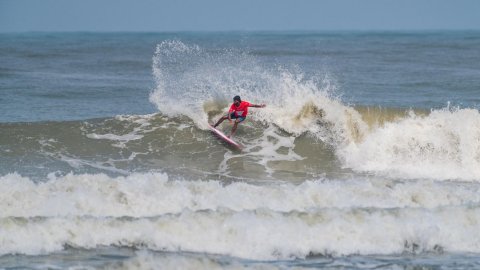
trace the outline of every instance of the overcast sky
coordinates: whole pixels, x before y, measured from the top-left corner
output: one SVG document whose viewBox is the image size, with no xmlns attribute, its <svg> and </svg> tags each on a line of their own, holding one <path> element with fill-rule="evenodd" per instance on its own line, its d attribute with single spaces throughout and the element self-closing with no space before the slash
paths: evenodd
<svg viewBox="0 0 480 270">
<path fill-rule="evenodd" d="M 221 31 L 244 30 L 398 30 L 480 30 L 480 0 L 296 0 L 241 0 L 236 1 L 222 0 L 108 0 L 0 0 L 0 32 L 47 31 Z"/>
</svg>

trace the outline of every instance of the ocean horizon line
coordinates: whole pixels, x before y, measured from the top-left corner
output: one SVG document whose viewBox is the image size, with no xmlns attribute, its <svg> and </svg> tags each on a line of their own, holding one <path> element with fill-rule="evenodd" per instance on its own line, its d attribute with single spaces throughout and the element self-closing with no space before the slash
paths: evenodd
<svg viewBox="0 0 480 270">
<path fill-rule="evenodd" d="M 325 29 L 313 30 L 303 29 L 281 30 L 247 30 L 235 29 L 233 30 L 160 30 L 156 31 L 144 30 L 66 30 L 36 30 L 14 31 L 0 31 L 0 34 L 78 34 L 156 34 L 174 34 L 203 33 L 207 34 L 226 33 L 254 33 L 263 34 L 267 33 L 292 34 L 324 34 L 337 33 L 341 34 L 360 33 L 386 33 L 384 34 L 393 33 L 405 34 L 426 33 L 457 33 L 476 32 L 480 32 L 480 29 L 339 29 L 335 30 Z"/>
</svg>

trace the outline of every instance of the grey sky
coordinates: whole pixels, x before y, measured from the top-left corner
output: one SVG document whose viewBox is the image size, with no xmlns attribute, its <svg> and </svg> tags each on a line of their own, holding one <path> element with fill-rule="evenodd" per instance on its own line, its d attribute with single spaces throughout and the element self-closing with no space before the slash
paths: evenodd
<svg viewBox="0 0 480 270">
<path fill-rule="evenodd" d="M 37 31 L 212 31 L 245 30 L 438 30 L 447 29 L 480 30 L 480 0 L 475 0 L 295 0 L 244 0 L 240 1 L 218 0 L 170 0 L 135 0 L 41 0 L 0 0 L 0 32 Z"/>
</svg>

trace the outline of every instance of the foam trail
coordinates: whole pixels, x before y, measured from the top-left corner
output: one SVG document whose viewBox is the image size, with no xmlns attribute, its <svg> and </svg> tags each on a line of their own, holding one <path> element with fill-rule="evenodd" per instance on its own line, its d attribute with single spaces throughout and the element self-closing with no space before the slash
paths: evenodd
<svg viewBox="0 0 480 270">
<path fill-rule="evenodd" d="M 153 132 L 160 127 L 152 127 L 149 120 L 153 118 L 155 114 L 148 114 L 150 115 L 145 115 L 137 116 L 139 115 L 131 116 L 125 116 L 123 115 L 115 117 L 115 120 L 121 121 L 127 124 L 133 124 L 137 125 L 129 132 L 121 135 L 110 133 L 103 134 L 91 133 L 86 134 L 87 138 L 103 140 L 108 140 L 118 142 L 111 145 L 120 148 L 125 148 L 127 143 L 131 141 L 139 140 L 143 138 L 145 133 Z"/>
</svg>

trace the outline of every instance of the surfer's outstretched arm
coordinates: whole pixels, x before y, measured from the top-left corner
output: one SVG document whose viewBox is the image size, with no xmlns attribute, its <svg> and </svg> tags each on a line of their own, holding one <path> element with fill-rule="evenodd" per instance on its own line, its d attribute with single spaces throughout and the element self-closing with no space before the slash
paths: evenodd
<svg viewBox="0 0 480 270">
<path fill-rule="evenodd" d="M 266 107 L 266 104 L 250 104 L 249 108 L 250 107 L 258 108 L 262 108 Z"/>
</svg>

